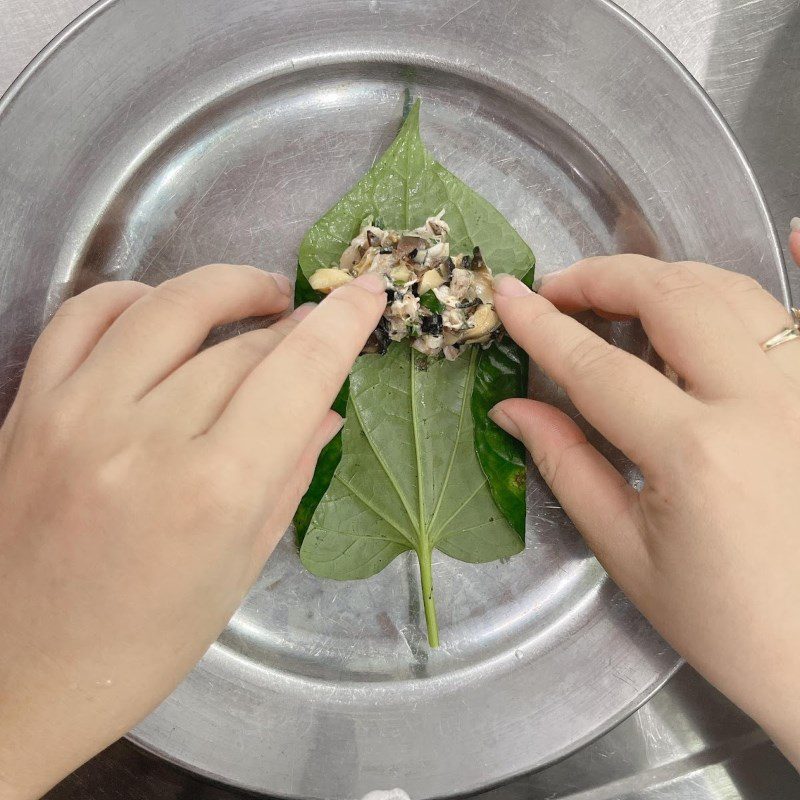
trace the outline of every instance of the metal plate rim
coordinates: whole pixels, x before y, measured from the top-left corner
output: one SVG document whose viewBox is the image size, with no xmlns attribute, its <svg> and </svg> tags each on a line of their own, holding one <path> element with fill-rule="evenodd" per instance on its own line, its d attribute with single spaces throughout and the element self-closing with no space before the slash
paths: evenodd
<svg viewBox="0 0 800 800">
<path fill-rule="evenodd" d="M 531 768 L 510 772 L 491 781 L 449 794 L 438 794 L 430 796 L 426 800 L 451 800 L 490 791 L 522 777 L 563 761 L 575 753 L 600 739 L 634 714 L 667 684 L 686 663 L 683 657 L 679 656 L 672 667 L 644 693 L 641 700 L 637 699 L 617 713 L 606 723 L 591 731 L 573 745 L 562 748 L 554 756 Z M 216 785 L 229 786 L 259 796 L 263 794 L 263 788 L 243 782 L 221 782 L 219 776 L 199 765 L 176 756 L 150 744 L 136 733 L 135 728 L 123 737 L 138 748 L 152 756 L 168 762 L 180 769 L 203 778 Z M 281 794 L 275 796 L 291 800 L 299 800 L 300 795 Z M 309 797 L 302 795 L 303 800 L 327 800 L 323 797 Z"/>
<path fill-rule="evenodd" d="M 671 50 L 644 25 L 631 14 L 612 0 L 596 0 L 618 16 L 642 35 L 665 59 L 677 74 L 682 76 L 691 92 L 701 101 L 723 132 L 746 174 L 757 196 L 760 212 L 769 230 L 771 248 L 780 268 L 781 274 L 782 296 L 780 300 L 788 309 L 791 305 L 791 294 L 788 273 L 776 226 L 769 211 L 764 193 L 753 168 L 731 126 L 701 84 Z"/>
<path fill-rule="evenodd" d="M 764 194 L 750 162 L 730 125 L 703 87 L 672 51 L 643 24 L 613 0 L 594 0 L 599 4 L 606 7 L 609 12 L 618 16 L 623 22 L 645 38 L 683 80 L 695 97 L 701 101 L 723 131 L 748 177 L 757 196 L 760 212 L 770 230 L 770 245 L 781 269 L 782 301 L 787 308 L 791 305 L 791 296 L 787 270 L 775 223 L 770 215 Z M 64 28 L 39 51 L 0 97 L 0 119 L 11 104 L 24 89 L 28 81 L 49 58 L 62 46 L 77 35 L 96 18 L 112 6 L 117 4 L 118 0 L 97 0 Z"/>
<path fill-rule="evenodd" d="M 726 136 L 742 167 L 750 180 L 751 187 L 758 200 L 759 210 L 771 233 L 770 245 L 782 270 L 781 279 L 784 295 L 783 300 L 788 304 L 788 283 L 785 266 L 774 225 L 767 211 L 762 191 L 756 181 L 751 167 L 727 123 L 699 85 L 672 53 L 645 28 L 626 12 L 608 0 L 595 0 L 599 5 L 603 5 L 622 18 L 624 22 L 645 36 L 650 42 L 683 78 L 686 85 L 704 104 Z M 117 0 L 99 0 L 58 35 L 36 56 L 0 99 L 0 117 L 24 89 L 27 82 L 37 71 L 60 47 L 76 37 L 98 16 L 115 4 Z M 679 660 L 667 674 L 604 725 L 589 734 L 579 744 L 580 748 L 601 736 L 632 713 L 656 693 L 680 666 Z M 213 774 L 205 772 L 194 764 L 182 763 L 171 754 L 167 754 L 151 748 L 139 740 L 135 734 L 130 734 L 129 738 L 142 748 L 213 780 L 219 780 Z M 503 777 L 490 785 L 496 785 L 530 771 L 526 769 Z M 554 759 L 563 758 L 576 748 L 570 747 Z M 489 788 L 485 785 L 473 788 Z M 547 763 L 552 763 L 553 759 L 548 759 Z"/>
</svg>

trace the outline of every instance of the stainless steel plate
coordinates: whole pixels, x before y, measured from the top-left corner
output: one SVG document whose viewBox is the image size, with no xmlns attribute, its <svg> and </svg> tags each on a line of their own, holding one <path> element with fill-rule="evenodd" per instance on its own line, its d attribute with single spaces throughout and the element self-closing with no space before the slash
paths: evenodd
<svg viewBox="0 0 800 800">
<path fill-rule="evenodd" d="M 387 0 L 264 3 L 253 0 L 114 0 L 99 4 L 43 54 L 0 104 L 0 314 L 0 349 L 7 397 L 34 336 L 59 300 L 94 281 L 131 276 L 154 282 L 208 261 L 247 261 L 292 273 L 296 250 L 305 229 L 363 173 L 395 134 L 404 89 L 424 97 L 423 135 L 440 160 L 495 203 L 530 242 L 544 270 L 602 251 L 637 250 L 667 258 L 695 257 L 751 273 L 779 297 L 787 297 L 779 250 L 751 173 L 724 125 L 695 84 L 657 43 L 617 8 L 600 0 L 580 2 L 391 2 Z M 607 579 L 539 480 L 529 481 L 528 549 L 508 563 L 470 567 L 441 557 L 435 567 L 444 648 L 430 653 L 420 630 L 416 573 L 410 560 L 400 559 L 371 581 L 348 584 L 321 582 L 301 571 L 289 534 L 225 633 L 187 680 L 133 733 L 133 739 L 159 755 L 216 779 L 266 793 L 296 797 L 348 798 L 380 786 L 403 785 L 416 799 L 471 791 L 554 761 L 605 731 L 650 696 L 679 661 Z M 606 332 L 622 345 L 648 356 L 640 331 L 617 325 Z M 557 391 L 537 376 L 537 393 L 563 403 Z M 604 446 L 620 468 L 636 481 L 634 467 Z"/>
</svg>

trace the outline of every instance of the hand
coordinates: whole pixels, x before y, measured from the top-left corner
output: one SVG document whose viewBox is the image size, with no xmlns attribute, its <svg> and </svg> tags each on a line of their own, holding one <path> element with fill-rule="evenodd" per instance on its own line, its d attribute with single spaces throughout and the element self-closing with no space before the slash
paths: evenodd
<svg viewBox="0 0 800 800">
<path fill-rule="evenodd" d="M 543 477 L 609 573 L 661 633 L 694 666 L 761 724 L 796 764 L 800 764 L 800 534 L 797 505 L 800 494 L 800 339 L 763 353 L 760 344 L 791 324 L 789 313 L 752 279 L 702 264 L 666 264 L 636 255 L 586 260 L 544 280 L 539 296 L 508 275 L 496 281 L 496 308 L 509 333 L 549 375 L 563 387 L 585 419 L 642 468 L 645 488 L 638 494 L 588 442 L 573 420 L 558 410 L 535 400 L 517 399 L 500 402 L 490 415 L 498 425 L 524 441 Z M 685 382 L 685 391 L 639 359 L 608 344 L 566 314 L 590 308 L 608 317 L 639 317 L 656 350 Z"/>
<path fill-rule="evenodd" d="M 289 303 L 290 281 L 248 266 L 207 266 L 153 288 L 132 282 L 104 283 L 70 300 L 60 309 L 35 346 L 15 402 L 0 432 L 0 720 L 0 799 L 33 798 L 137 723 L 175 687 L 226 625 L 283 532 L 312 475 L 318 453 L 342 423 L 329 407 L 386 304 L 382 282 L 368 275 L 331 294 L 319 307 L 304 307 L 269 328 L 246 333 L 196 354 L 212 327 L 228 321 L 285 311 Z"/>
</svg>

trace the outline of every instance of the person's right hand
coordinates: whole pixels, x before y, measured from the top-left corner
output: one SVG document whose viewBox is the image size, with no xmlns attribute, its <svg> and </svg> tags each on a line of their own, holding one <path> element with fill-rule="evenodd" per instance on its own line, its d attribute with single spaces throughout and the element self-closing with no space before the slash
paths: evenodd
<svg viewBox="0 0 800 800">
<path fill-rule="evenodd" d="M 800 406 L 800 338 L 765 352 L 759 345 L 793 323 L 786 309 L 751 279 L 699 263 L 666 264 L 634 255 L 585 260 L 545 280 L 538 296 L 511 276 L 497 276 L 495 305 L 508 332 L 568 394 L 584 418 L 641 467 L 645 488 L 638 494 L 588 442 L 572 418 L 536 400 L 512 399 L 499 403 L 490 416 L 498 425 L 524 441 L 544 479 L 610 574 L 662 634 L 686 659 L 765 728 L 795 764 L 800 764 Z M 685 391 L 643 361 L 608 344 L 565 313 L 588 309 L 608 315 L 639 317 L 656 350 L 684 381 Z"/>
</svg>

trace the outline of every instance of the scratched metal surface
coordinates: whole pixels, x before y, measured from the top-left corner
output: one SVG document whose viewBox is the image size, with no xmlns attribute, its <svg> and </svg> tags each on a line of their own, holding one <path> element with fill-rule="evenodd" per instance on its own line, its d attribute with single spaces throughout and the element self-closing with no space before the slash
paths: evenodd
<svg viewBox="0 0 800 800">
<path fill-rule="evenodd" d="M 800 214 L 800 13 L 799 0 L 622 0 L 619 4 L 656 35 L 674 53 L 710 95 L 734 131 L 757 175 L 781 239 L 785 242 L 790 218 Z M 92 4 L 86 0 L 0 0 L 0 91 L 4 90 L 43 46 L 65 26 Z M 793 297 L 800 298 L 800 270 L 788 270 Z"/>
<path fill-rule="evenodd" d="M 669 687 L 618 729 L 559 765 L 490 793 L 491 797 L 548 797 L 617 798 L 684 797 L 688 798 L 791 797 L 798 788 L 786 766 L 751 724 L 688 671 L 684 671 Z M 111 790 L 118 797 L 233 797 L 229 791 L 202 787 L 196 780 L 143 756 L 122 743 L 97 760 L 92 769 L 85 770 L 52 794 L 56 797 L 108 796 Z M 553 255 L 576 244 L 556 238 L 548 243 Z M 352 770 L 355 754 L 341 753 L 342 762 Z M 180 251 L 172 251 L 167 241 L 163 254 L 180 260 Z M 146 261 L 159 277 L 159 257 Z M 92 266 L 88 269 L 107 274 L 108 264 Z M 601 241 L 582 242 L 578 249 L 605 244 Z M 99 251 L 106 252 L 110 241 L 101 238 Z M 545 251 L 545 263 L 552 263 Z"/>
</svg>

